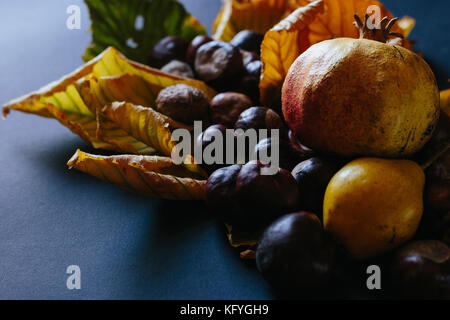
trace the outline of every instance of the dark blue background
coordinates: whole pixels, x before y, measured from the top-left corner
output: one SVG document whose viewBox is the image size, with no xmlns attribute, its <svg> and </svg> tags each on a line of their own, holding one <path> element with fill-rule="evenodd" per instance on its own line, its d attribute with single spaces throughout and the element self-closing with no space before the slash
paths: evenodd
<svg viewBox="0 0 450 320">
<path fill-rule="evenodd" d="M 0 126 L 0 298 L 8 299 L 262 299 L 274 297 L 265 283 L 251 264 L 240 261 L 238 253 L 227 244 L 222 225 L 218 223 L 199 205 L 153 200 L 134 195 L 82 173 L 68 170 L 65 164 L 77 148 L 87 151 L 94 151 L 80 139 L 54 120 L 14 112 Z M 81 56 L 90 39 L 88 13 L 81 1 L 53 0 L 40 1 L 17 0 L 0 2 L 0 104 L 38 88 L 72 71 L 81 64 Z M 441 88 L 448 87 L 447 80 L 450 76 L 449 54 L 450 8 L 448 0 L 386 1 L 387 7 L 399 16 L 407 14 L 416 18 L 417 25 L 411 37 L 419 41 L 416 49 L 424 53 L 437 74 Z M 219 0 L 185 0 L 186 7 L 209 27 L 220 6 Z M 67 5 L 78 4 L 82 6 L 82 30 L 69 31 L 65 26 Z M 66 267 L 73 264 L 80 265 L 82 272 L 82 290 L 69 291 L 66 287 Z"/>
</svg>

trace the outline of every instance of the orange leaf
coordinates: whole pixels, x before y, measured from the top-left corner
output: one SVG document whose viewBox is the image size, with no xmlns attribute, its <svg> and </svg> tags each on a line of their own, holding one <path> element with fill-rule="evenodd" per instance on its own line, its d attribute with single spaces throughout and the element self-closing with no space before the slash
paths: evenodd
<svg viewBox="0 0 450 320">
<path fill-rule="evenodd" d="M 214 39 L 230 42 L 238 32 L 244 30 L 250 30 L 264 34 L 284 17 L 290 8 L 290 0 L 224 0 L 224 3 L 213 25 L 214 35 Z"/>
<path fill-rule="evenodd" d="M 323 9 L 323 2 L 320 0 L 312 3 L 307 6 L 299 8 L 266 33 L 261 49 L 261 57 L 263 64 L 263 74 L 260 82 L 261 100 L 264 105 L 271 106 L 273 100 L 280 100 L 281 87 L 291 65 L 301 52 L 305 51 L 311 44 L 309 40 L 309 25 Z"/>
<path fill-rule="evenodd" d="M 273 106 L 279 103 L 280 91 L 285 77 L 290 67 L 298 56 L 311 46 L 321 41 L 332 39 L 338 37 L 359 38 L 359 30 L 353 25 L 355 13 L 361 16 L 374 13 L 367 9 L 375 4 L 380 10 L 380 17 L 393 18 L 392 14 L 377 0 L 319 0 L 312 2 L 308 0 L 292 0 L 299 8 L 287 17 L 267 33 L 262 44 L 262 53 L 263 71 L 260 83 L 261 100 L 265 106 Z M 406 34 L 399 26 L 395 25 L 391 31 Z M 409 44 L 406 41 L 405 46 Z"/>
<path fill-rule="evenodd" d="M 399 19 L 397 25 L 398 23 L 399 28 L 403 30 L 403 33 L 405 37 L 408 37 L 411 32 L 415 26 L 416 22 L 415 19 L 409 16 L 405 16 L 400 19 Z"/>
<path fill-rule="evenodd" d="M 201 180 L 194 174 L 183 167 L 173 164 L 170 158 L 154 156 L 140 156 L 130 155 L 108 156 L 98 156 L 90 154 L 78 150 L 75 154 L 69 161 L 67 165 L 72 168 L 82 171 L 105 181 L 115 184 L 130 191 L 156 198 L 175 200 L 199 200 L 204 199 L 204 191 L 207 180 Z"/>
</svg>

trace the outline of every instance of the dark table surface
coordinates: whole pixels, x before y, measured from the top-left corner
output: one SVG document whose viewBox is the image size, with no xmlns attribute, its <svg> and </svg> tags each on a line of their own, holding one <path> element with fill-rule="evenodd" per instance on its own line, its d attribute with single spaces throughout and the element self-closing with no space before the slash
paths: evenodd
<svg viewBox="0 0 450 320">
<path fill-rule="evenodd" d="M 0 127 L 0 299 L 270 299 L 275 297 L 252 265 L 241 261 L 237 251 L 228 246 L 222 225 L 214 220 L 201 205 L 154 200 L 134 195 L 82 173 L 68 170 L 65 164 L 77 148 L 87 151 L 93 151 L 88 145 L 54 120 L 13 112 Z M 40 87 L 72 71 L 81 64 L 81 56 L 90 39 L 88 13 L 81 0 L 48 0 L 42 1 L 16 0 L 0 3 L 0 104 Z M 449 0 L 386 1 L 387 8 L 400 16 L 408 14 L 416 18 L 417 25 L 411 36 L 419 41 L 415 49 L 423 53 L 436 72 L 441 88 L 449 87 L 447 81 L 450 76 Z M 184 0 L 186 7 L 209 27 L 220 5 L 219 0 Z M 82 8 L 82 30 L 69 30 L 65 27 L 67 6 L 78 3 Z M 66 286 L 66 267 L 77 264 L 81 269 L 81 290 L 68 290 Z"/>
</svg>

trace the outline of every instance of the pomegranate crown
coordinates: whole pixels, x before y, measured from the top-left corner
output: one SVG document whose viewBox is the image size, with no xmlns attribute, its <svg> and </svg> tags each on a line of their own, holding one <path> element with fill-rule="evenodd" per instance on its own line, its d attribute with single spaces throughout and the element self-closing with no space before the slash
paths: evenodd
<svg viewBox="0 0 450 320">
<path fill-rule="evenodd" d="M 403 39 L 404 37 L 401 33 L 391 32 L 392 27 L 394 26 L 398 19 L 399 18 L 394 18 L 390 20 L 388 17 L 384 17 L 379 23 L 379 24 L 370 28 L 368 23 L 370 18 L 368 14 L 365 15 L 364 23 L 361 19 L 357 14 L 354 14 L 355 21 L 354 24 L 360 31 L 360 39 L 366 39 L 373 40 L 386 43 L 389 39 L 389 37 L 397 37 Z"/>
</svg>

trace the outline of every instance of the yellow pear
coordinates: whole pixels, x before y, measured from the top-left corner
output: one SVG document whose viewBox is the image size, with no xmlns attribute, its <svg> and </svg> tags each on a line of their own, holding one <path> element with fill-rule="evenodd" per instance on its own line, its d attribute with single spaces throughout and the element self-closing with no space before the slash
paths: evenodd
<svg viewBox="0 0 450 320">
<path fill-rule="evenodd" d="M 324 201 L 324 226 L 348 251 L 353 258 L 361 259 L 370 258 L 397 247 L 412 238 L 418 228 L 423 212 L 423 193 L 425 182 L 425 175 L 422 169 L 417 163 L 407 160 L 393 160 L 373 158 L 362 158 L 350 162 L 333 177 L 326 190 Z"/>
</svg>

